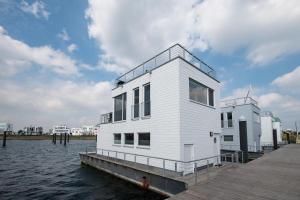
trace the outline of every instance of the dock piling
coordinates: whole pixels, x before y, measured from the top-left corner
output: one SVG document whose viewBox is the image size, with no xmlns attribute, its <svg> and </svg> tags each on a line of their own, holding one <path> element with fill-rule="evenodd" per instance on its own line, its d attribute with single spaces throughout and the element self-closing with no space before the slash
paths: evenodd
<svg viewBox="0 0 300 200">
<path fill-rule="evenodd" d="M 7 135 L 6 131 L 4 131 L 3 136 L 3 145 L 1 146 L 5 147 L 6 145 L 6 133 Z"/>
<path fill-rule="evenodd" d="M 60 144 L 62 144 L 62 132 L 60 135 Z"/>
<path fill-rule="evenodd" d="M 56 144 L 56 133 L 54 133 L 54 144 Z"/>
<path fill-rule="evenodd" d="M 66 146 L 66 138 L 67 140 L 66 136 L 67 138 L 67 133 L 65 133 L 64 136 L 64 146 Z"/>
</svg>

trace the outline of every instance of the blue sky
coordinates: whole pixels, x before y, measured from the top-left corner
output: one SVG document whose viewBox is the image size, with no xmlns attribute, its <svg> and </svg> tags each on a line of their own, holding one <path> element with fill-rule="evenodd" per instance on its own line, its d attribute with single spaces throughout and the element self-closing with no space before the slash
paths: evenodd
<svg viewBox="0 0 300 200">
<path fill-rule="evenodd" d="M 118 75 L 139 64 L 175 43 L 180 43 L 215 69 L 222 86 L 221 98 L 244 97 L 250 88 L 250 95 L 258 101 L 262 110 L 270 110 L 282 119 L 284 128 L 293 128 L 294 124 L 300 117 L 300 94 L 299 90 L 300 68 L 300 6 L 298 1 L 244 1 L 230 0 L 221 2 L 213 1 L 166 1 L 93 1 L 75 0 L 71 2 L 58 0 L 45 1 L 27 0 L 18 1 L 8 0 L 0 0 L 0 67 L 0 94 L 5 97 L 0 100 L 0 121 L 12 121 L 17 129 L 27 125 L 42 125 L 48 128 L 57 123 L 66 123 L 72 126 L 97 123 L 100 114 L 111 110 L 110 89 L 113 81 Z"/>
</svg>

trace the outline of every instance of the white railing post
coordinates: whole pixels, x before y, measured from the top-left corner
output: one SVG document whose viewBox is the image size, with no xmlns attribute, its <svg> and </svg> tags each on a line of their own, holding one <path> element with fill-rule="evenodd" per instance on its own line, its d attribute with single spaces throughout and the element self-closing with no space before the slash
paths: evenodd
<svg viewBox="0 0 300 200">
<path fill-rule="evenodd" d="M 195 185 L 197 182 L 197 162 L 194 163 L 194 167 L 195 181 Z"/>
</svg>

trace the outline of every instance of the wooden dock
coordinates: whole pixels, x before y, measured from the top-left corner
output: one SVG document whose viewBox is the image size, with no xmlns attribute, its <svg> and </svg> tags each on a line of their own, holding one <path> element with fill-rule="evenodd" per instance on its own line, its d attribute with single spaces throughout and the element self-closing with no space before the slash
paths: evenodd
<svg viewBox="0 0 300 200">
<path fill-rule="evenodd" d="M 291 200 L 300 200 L 300 144 L 289 144 L 277 150 L 264 155 L 264 156 L 246 164 L 236 167 L 224 170 L 214 177 L 196 184 L 187 190 L 172 197 L 169 199 L 178 200 L 192 200 L 196 199 L 203 200 L 215 200 L 219 199 L 228 200 L 241 199 L 254 200 L 274 200 L 278 199 Z"/>
</svg>

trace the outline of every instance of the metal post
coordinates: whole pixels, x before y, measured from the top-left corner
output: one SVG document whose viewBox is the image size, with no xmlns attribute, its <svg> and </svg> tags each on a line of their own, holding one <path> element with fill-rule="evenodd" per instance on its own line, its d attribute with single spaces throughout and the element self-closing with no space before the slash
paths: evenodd
<svg viewBox="0 0 300 200">
<path fill-rule="evenodd" d="M 175 162 L 175 170 L 177 173 L 177 162 Z"/>
<path fill-rule="evenodd" d="M 241 163 L 243 164 L 244 160 L 243 150 L 241 153 L 242 159 Z"/>
<path fill-rule="evenodd" d="M 197 182 L 197 163 L 195 161 L 194 166 L 195 181 L 195 185 Z"/>
<path fill-rule="evenodd" d="M 88 150 L 87 152 L 88 147 L 86 147 L 86 155 L 88 154 Z"/>
<path fill-rule="evenodd" d="M 108 150 L 108 157 L 110 157 L 110 152 Z"/>
<path fill-rule="evenodd" d="M 3 145 L 1 146 L 5 147 L 6 145 L 6 131 L 4 131 L 3 136 Z"/>
<path fill-rule="evenodd" d="M 231 161 L 233 164 L 234 160 L 234 154 L 231 154 Z"/>
<path fill-rule="evenodd" d="M 60 135 L 60 144 L 62 144 L 62 132 Z"/>
<path fill-rule="evenodd" d="M 56 132 L 54 135 L 54 144 L 56 144 Z"/>
<path fill-rule="evenodd" d="M 116 152 L 116 158 L 118 158 L 118 152 Z"/>
</svg>

